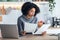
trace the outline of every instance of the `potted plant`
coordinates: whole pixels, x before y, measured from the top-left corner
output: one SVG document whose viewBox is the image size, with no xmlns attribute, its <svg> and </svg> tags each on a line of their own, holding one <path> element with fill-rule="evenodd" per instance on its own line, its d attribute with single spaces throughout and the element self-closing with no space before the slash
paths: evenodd
<svg viewBox="0 0 60 40">
<path fill-rule="evenodd" d="M 52 12 L 55 7 L 55 3 L 56 5 L 55 0 L 49 0 L 49 10 L 52 14 Z"/>
</svg>

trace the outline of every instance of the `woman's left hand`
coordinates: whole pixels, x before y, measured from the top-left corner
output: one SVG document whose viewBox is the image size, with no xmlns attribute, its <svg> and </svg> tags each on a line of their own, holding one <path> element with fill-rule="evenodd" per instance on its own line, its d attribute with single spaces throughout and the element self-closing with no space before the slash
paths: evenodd
<svg viewBox="0 0 60 40">
<path fill-rule="evenodd" d="M 38 22 L 38 27 L 41 27 L 43 24 L 43 22 L 41 21 Z"/>
</svg>

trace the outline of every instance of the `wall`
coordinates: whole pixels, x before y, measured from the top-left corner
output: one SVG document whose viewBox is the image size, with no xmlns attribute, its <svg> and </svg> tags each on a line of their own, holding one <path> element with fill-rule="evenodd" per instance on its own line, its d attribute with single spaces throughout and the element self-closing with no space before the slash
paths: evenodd
<svg viewBox="0 0 60 40">
<path fill-rule="evenodd" d="M 39 7 L 41 12 L 37 15 L 38 19 L 38 21 L 43 20 L 45 23 L 49 18 L 50 20 L 51 14 L 49 12 L 49 7 L 48 2 L 35 2 L 35 5 L 36 3 Z M 1 24 L 17 24 L 17 18 L 21 15 L 22 15 L 20 10 L 11 10 L 11 12 L 7 12 L 9 13 L 5 15 L 1 15 L 3 16 Z M 3 6 L 4 4 L 5 8 L 12 7 L 12 8 L 15 7 L 21 7 L 21 5 L 25 2 L 19 2 L 21 3 L 17 2 L 2 2 L 4 3 L 0 3 L 1 5 L 0 6 Z"/>
<path fill-rule="evenodd" d="M 55 8 L 53 12 L 53 16 L 59 17 L 60 19 L 60 0 L 55 0 L 56 3 Z"/>
</svg>

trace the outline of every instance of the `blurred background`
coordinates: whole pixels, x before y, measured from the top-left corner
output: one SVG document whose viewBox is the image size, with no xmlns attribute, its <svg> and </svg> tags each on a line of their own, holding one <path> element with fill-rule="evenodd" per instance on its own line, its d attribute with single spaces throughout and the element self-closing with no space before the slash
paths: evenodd
<svg viewBox="0 0 60 40">
<path fill-rule="evenodd" d="M 37 15 L 38 21 L 41 21 L 42 20 L 43 22 L 52 24 L 51 26 L 54 26 L 54 25 L 60 25 L 60 8 L 59 7 L 60 7 L 59 5 L 59 1 L 58 0 L 0 0 L 0 24 L 17 24 L 17 18 L 22 15 L 22 12 L 21 12 L 21 7 L 23 5 L 23 3 L 25 3 L 25 2 L 32 2 L 35 3 L 39 7 L 41 12 Z M 56 4 L 54 5 L 54 1 Z M 51 10 L 49 11 L 49 10 Z M 49 6 L 50 5 L 50 6 Z M 55 6 L 55 7 L 54 6 Z M 54 9 L 53 9 L 54 8 Z M 10 19 L 10 20 L 9 20 Z"/>
</svg>

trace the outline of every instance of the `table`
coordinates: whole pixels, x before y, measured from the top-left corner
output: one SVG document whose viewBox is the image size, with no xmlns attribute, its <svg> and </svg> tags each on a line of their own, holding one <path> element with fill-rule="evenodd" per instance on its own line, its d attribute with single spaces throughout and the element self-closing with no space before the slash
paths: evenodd
<svg viewBox="0 0 60 40">
<path fill-rule="evenodd" d="M 19 39 L 15 39 L 9 38 L 1 38 L 0 40 L 58 40 L 58 36 L 50 36 L 48 35 L 42 36 L 30 35 L 32 34 L 24 36 L 23 37 L 19 37 Z"/>
</svg>

